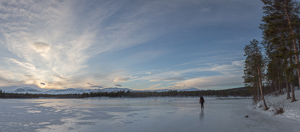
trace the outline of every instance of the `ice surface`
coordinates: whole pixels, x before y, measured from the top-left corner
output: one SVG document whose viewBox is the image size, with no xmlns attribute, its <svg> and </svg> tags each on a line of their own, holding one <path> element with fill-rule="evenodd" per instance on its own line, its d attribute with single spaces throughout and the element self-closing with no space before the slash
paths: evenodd
<svg viewBox="0 0 300 132">
<path fill-rule="evenodd" d="M 296 132 L 300 131 L 300 123 L 295 121 L 275 116 L 266 115 L 251 109 L 248 106 L 252 104 L 251 99 L 222 99 L 206 98 L 205 108 L 202 112 L 198 103 L 198 98 L 91 98 L 87 99 L 0 99 L 0 132 L 31 132 L 35 131 L 40 132 L 65 132 L 69 131 L 74 132 L 139 132 L 164 132 L 168 131 L 173 132 L 216 132 L 220 131 L 225 132 L 264 132 L 268 131 L 279 132 L 283 131 Z M 249 116 L 247 119 L 245 115 Z"/>
</svg>

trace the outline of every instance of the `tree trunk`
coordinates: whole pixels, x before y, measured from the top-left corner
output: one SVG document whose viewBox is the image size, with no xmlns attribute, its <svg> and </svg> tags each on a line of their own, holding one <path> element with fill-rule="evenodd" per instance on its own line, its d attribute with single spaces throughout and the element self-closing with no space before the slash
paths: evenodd
<svg viewBox="0 0 300 132">
<path fill-rule="evenodd" d="M 257 94 L 258 96 L 257 95 L 258 100 L 262 100 L 260 95 L 260 91 L 258 81 L 256 85 L 257 87 Z"/>
<path fill-rule="evenodd" d="M 288 21 L 289 29 L 293 39 L 293 44 L 295 55 L 296 62 L 297 66 L 297 70 L 298 84 L 299 82 L 298 86 L 300 86 L 300 72 L 299 61 L 298 48 L 296 43 L 295 34 L 293 28 L 292 29 L 290 18 L 286 7 L 286 3 L 284 2 L 283 1 L 284 5 L 285 14 L 286 16 Z M 293 102 L 296 101 L 294 90 L 293 86 L 292 88 L 291 86 L 291 91 L 292 97 L 291 101 Z"/>
<path fill-rule="evenodd" d="M 291 102 L 298 101 L 296 100 L 292 100 L 295 99 L 294 86 L 295 85 L 291 83 L 290 85 L 291 91 Z"/>
<path fill-rule="evenodd" d="M 287 77 L 286 78 L 286 89 L 287 99 L 288 99 L 292 98 L 290 96 L 289 85 Z"/>
<path fill-rule="evenodd" d="M 277 76 L 276 82 L 274 84 L 275 86 L 274 87 L 275 95 L 278 96 L 279 91 L 278 87 L 279 89 L 279 80 Z"/>
<path fill-rule="evenodd" d="M 281 82 L 279 85 L 279 95 L 283 94 L 282 93 Z"/>
<path fill-rule="evenodd" d="M 282 84 L 280 76 L 281 67 L 278 72 L 278 86 L 279 92 L 278 90 L 279 94 L 280 96 L 282 94 L 282 90 L 281 86 Z"/>
<path fill-rule="evenodd" d="M 268 110 L 268 108 L 265 101 L 263 93 L 262 85 L 261 82 L 262 82 L 261 79 L 261 72 L 260 74 L 261 70 L 260 72 L 260 67 L 258 64 L 258 68 L 257 66 L 258 70 L 258 72 L 259 84 L 261 96 L 262 100 L 264 104 L 264 109 L 267 110 Z"/>
<path fill-rule="evenodd" d="M 258 78 L 260 91 L 262 100 L 264 104 L 264 109 L 267 110 L 268 110 L 268 108 L 265 101 L 262 87 L 261 71 L 260 61 L 259 60 L 258 53 L 258 49 L 256 49 L 256 54 L 257 64 L 256 64 L 258 72 Z"/>
</svg>

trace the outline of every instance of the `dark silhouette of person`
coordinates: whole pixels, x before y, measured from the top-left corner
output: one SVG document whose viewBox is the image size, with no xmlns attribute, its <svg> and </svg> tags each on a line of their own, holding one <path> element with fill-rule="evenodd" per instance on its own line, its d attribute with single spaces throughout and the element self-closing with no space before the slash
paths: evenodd
<svg viewBox="0 0 300 132">
<path fill-rule="evenodd" d="M 204 102 L 205 102 L 203 97 L 201 96 L 199 100 L 199 102 L 201 105 L 201 109 L 204 109 Z"/>
</svg>

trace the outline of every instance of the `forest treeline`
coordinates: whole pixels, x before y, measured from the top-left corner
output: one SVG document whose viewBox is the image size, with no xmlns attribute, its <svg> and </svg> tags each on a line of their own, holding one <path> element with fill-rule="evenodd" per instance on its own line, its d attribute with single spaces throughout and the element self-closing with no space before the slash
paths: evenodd
<svg viewBox="0 0 300 132">
<path fill-rule="evenodd" d="M 20 93 L 7 93 L 0 91 L 0 98 L 79 98 L 98 97 L 126 97 L 130 98 L 145 97 L 193 97 L 198 96 L 196 97 L 202 96 L 206 96 L 206 97 L 210 96 L 219 97 L 237 96 L 242 97 L 247 97 L 251 96 L 251 93 L 248 88 L 232 88 L 234 89 L 217 90 L 213 90 L 193 91 L 182 91 L 172 90 L 163 92 L 147 91 L 128 91 L 108 92 L 96 92 L 77 94 L 40 94 Z"/>
<path fill-rule="evenodd" d="M 262 100 L 266 111 L 268 107 L 264 98 L 264 95 L 268 93 L 273 93 L 276 95 L 286 94 L 286 98 L 292 102 L 297 101 L 295 94 L 294 88 L 300 85 L 300 67 L 299 60 L 300 38 L 300 9 L 299 2 L 295 0 L 260 0 L 264 3 L 263 10 L 264 16 L 262 17 L 260 26 L 259 27 L 262 31 L 262 41 L 260 42 L 255 39 L 249 42 L 251 44 L 246 45 L 244 49 L 246 58 L 245 62 L 244 73 L 245 74 L 244 79 L 245 86 L 252 89 L 253 96 L 255 101 L 259 101 Z"/>
</svg>

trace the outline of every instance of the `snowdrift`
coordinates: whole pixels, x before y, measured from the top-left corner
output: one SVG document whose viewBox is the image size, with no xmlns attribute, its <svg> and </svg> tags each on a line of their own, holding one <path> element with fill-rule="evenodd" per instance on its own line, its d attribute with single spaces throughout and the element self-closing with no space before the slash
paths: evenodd
<svg viewBox="0 0 300 132">
<path fill-rule="evenodd" d="M 281 108 L 283 108 L 283 112 L 284 111 L 282 114 L 277 114 L 277 115 L 282 117 L 291 119 L 295 120 L 300 121 L 300 90 L 296 90 L 298 91 L 295 91 L 295 96 L 298 101 L 293 102 L 292 103 L 290 99 L 286 99 L 286 94 L 281 95 L 277 96 L 271 95 L 266 95 L 265 98 L 267 105 L 270 108 L 266 111 L 264 111 L 263 108 L 263 102 L 261 101 L 256 104 L 256 109 L 264 113 L 271 115 L 275 115 L 277 110 Z"/>
</svg>

